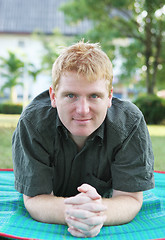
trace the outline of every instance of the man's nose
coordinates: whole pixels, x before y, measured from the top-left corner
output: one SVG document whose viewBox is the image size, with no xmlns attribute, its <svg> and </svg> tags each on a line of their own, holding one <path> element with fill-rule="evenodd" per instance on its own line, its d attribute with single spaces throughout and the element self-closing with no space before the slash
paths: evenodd
<svg viewBox="0 0 165 240">
<path fill-rule="evenodd" d="M 85 98 L 80 98 L 79 100 L 78 98 L 76 109 L 77 113 L 83 115 L 87 114 L 89 111 L 89 103 L 87 99 Z"/>
</svg>

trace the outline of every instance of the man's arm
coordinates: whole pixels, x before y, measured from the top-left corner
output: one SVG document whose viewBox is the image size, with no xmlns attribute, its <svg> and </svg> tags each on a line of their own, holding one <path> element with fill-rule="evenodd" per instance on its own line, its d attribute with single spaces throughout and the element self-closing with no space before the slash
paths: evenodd
<svg viewBox="0 0 165 240">
<path fill-rule="evenodd" d="M 33 219 L 34 219 L 40 222 L 50 223 L 61 224 L 66 224 L 65 217 L 65 209 L 64 198 L 62 197 L 57 197 L 53 196 L 53 194 L 48 195 L 44 194 L 46 195 L 38 195 L 34 197 L 29 197 L 25 195 L 23 195 L 24 200 L 24 204 L 27 210 Z"/>
<path fill-rule="evenodd" d="M 105 225 L 119 225 L 127 223 L 134 219 L 134 218 L 138 213 L 140 211 L 143 201 L 143 193 L 141 192 L 129 193 L 131 192 L 123 192 L 121 191 L 113 190 L 113 193 L 112 198 L 108 199 L 104 198 L 103 200 L 103 204 L 108 207 L 107 208 L 106 214 L 107 218 L 104 224 Z"/>
</svg>

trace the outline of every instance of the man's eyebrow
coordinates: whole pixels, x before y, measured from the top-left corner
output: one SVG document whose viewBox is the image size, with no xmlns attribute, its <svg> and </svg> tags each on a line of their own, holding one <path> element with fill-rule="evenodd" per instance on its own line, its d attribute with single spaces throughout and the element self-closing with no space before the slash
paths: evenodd
<svg viewBox="0 0 165 240">
<path fill-rule="evenodd" d="M 75 94 L 75 95 L 77 94 L 73 91 L 62 91 L 62 95 Z"/>
<path fill-rule="evenodd" d="M 102 97 L 103 95 L 104 97 L 104 92 L 98 91 L 94 91 L 90 93 L 89 94 L 89 95 L 93 95 L 94 94 Z"/>
<path fill-rule="evenodd" d="M 92 91 L 86 94 L 89 96 L 94 95 L 94 94 L 99 96 L 102 97 L 106 94 L 105 93 L 101 91 L 99 91 L 95 90 L 97 91 Z M 71 90 L 72 91 L 66 90 L 68 91 L 62 91 L 62 95 L 65 96 L 69 94 L 78 95 L 80 95 L 78 93 Z"/>
</svg>

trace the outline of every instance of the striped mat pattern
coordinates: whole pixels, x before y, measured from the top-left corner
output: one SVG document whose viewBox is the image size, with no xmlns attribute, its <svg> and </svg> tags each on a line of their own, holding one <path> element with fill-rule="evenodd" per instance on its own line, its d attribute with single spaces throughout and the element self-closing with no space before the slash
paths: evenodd
<svg viewBox="0 0 165 240">
<path fill-rule="evenodd" d="M 14 188 L 14 176 L 13 171 L 5 170 L 0 171 L 0 239 L 8 238 L 15 239 L 29 239 L 58 240 L 69 240 L 78 239 L 70 235 L 66 226 L 60 225 L 41 223 L 34 220 L 30 217 L 24 206 L 23 201 L 22 194 L 18 193 Z M 127 224 L 119 226 L 108 226 L 102 228 L 100 234 L 96 237 L 92 239 L 101 240 L 138 240 L 161 239 L 165 239 L 165 174 L 156 172 L 155 175 L 155 181 L 156 185 L 155 189 L 144 192 L 144 200 L 143 205 L 141 210 L 134 220 Z M 85 239 L 91 239 L 90 237 Z"/>
</svg>

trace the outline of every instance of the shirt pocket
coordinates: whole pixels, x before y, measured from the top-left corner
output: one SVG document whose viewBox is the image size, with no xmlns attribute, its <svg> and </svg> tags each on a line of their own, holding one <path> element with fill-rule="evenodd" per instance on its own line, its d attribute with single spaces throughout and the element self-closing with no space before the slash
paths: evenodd
<svg viewBox="0 0 165 240">
<path fill-rule="evenodd" d="M 101 196 L 107 198 L 112 197 L 112 179 L 110 179 L 110 180 L 106 182 L 102 180 L 99 179 L 93 175 L 90 175 L 88 183 L 89 184 L 94 187 Z"/>
</svg>

